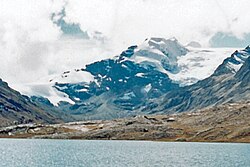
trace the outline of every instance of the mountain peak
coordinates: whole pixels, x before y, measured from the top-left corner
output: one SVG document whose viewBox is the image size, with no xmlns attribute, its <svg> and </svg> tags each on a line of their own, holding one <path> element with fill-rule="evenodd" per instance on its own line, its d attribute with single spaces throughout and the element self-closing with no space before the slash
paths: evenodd
<svg viewBox="0 0 250 167">
<path fill-rule="evenodd" d="M 151 38 L 150 38 L 147 43 L 150 48 L 159 50 L 160 51 L 167 56 L 176 57 L 181 56 L 187 54 L 188 50 L 183 45 L 179 43 L 177 39 L 173 37 L 169 39 L 162 38 L 158 38 L 155 37 Z"/>
<path fill-rule="evenodd" d="M 245 49 L 241 50 L 236 50 L 230 57 L 226 58 L 222 64 L 217 68 L 213 75 L 218 75 L 230 73 L 236 74 L 240 69 L 247 59 L 249 58 L 250 54 L 250 48 L 248 45 Z"/>
<path fill-rule="evenodd" d="M 244 50 L 249 53 L 250 53 L 250 45 L 248 45 Z"/>
<path fill-rule="evenodd" d="M 152 37 L 147 39 L 140 45 L 134 50 L 133 55 L 130 56 L 130 59 L 136 62 L 153 66 L 161 71 L 167 71 L 173 73 L 174 73 L 178 72 L 177 57 L 185 55 L 189 52 L 188 51 L 184 46 L 180 44 L 176 38 L 165 39 L 165 38 Z"/>
</svg>

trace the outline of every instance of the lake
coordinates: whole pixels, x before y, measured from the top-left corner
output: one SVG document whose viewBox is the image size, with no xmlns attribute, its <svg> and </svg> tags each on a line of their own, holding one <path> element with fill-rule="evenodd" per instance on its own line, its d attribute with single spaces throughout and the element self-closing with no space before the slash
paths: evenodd
<svg viewBox="0 0 250 167">
<path fill-rule="evenodd" d="M 0 166 L 3 167 L 110 167 L 108 166 L 117 167 L 164 167 L 219 167 L 250 167 L 250 144 L 218 143 L 189 143 L 167 142 L 134 141 L 97 141 L 75 140 L 61 140 L 17 139 L 0 139 Z"/>
</svg>

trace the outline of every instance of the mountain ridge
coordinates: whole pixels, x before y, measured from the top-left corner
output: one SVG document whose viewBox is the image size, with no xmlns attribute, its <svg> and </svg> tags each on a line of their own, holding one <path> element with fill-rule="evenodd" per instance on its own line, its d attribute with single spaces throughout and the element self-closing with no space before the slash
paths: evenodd
<svg viewBox="0 0 250 167">
<path fill-rule="evenodd" d="M 39 107 L 32 103 L 31 102 L 28 97 L 24 96 L 23 96 L 18 92 L 10 88 L 6 82 L 3 82 L 0 78 L 0 113 L 1 125 L 15 124 L 26 123 L 38 122 L 49 123 L 57 122 L 60 120 L 58 120 L 54 117 L 48 113 L 42 111 Z"/>
<path fill-rule="evenodd" d="M 233 53 L 231 57 L 227 58 L 216 70 L 213 75 L 205 79 L 200 81 L 193 85 L 186 87 L 175 92 L 171 92 L 163 97 L 161 104 L 164 107 L 158 110 L 169 112 L 173 112 L 180 111 L 178 112 L 188 111 L 205 107 L 212 106 L 229 102 L 237 102 L 242 100 L 246 100 L 250 99 L 250 84 L 249 79 L 250 75 L 249 71 L 250 67 L 250 62 L 249 64 L 250 58 L 248 51 L 248 56 L 242 64 L 241 68 L 236 71 L 231 69 L 228 65 L 228 60 L 236 53 Z M 242 51 L 246 53 L 248 47 Z"/>
<path fill-rule="evenodd" d="M 43 102 L 43 105 L 39 105 L 38 103 L 34 103 L 30 98 L 21 94 L 17 91 L 9 87 L 8 84 L 0 79 L 0 126 L 5 126 L 17 124 L 22 124 L 27 123 L 25 124 L 34 123 L 43 123 L 48 124 L 59 123 L 65 121 L 72 121 L 75 119 L 72 119 L 70 115 L 64 114 L 58 111 L 54 110 L 50 107 L 45 107 Z"/>
</svg>

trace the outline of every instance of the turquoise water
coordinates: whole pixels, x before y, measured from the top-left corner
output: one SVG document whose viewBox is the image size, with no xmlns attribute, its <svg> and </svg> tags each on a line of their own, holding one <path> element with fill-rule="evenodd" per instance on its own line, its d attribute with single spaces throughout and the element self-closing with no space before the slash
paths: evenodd
<svg viewBox="0 0 250 167">
<path fill-rule="evenodd" d="M 3 167 L 110 167 L 108 166 L 117 167 L 164 167 L 162 166 L 171 167 L 250 167 L 250 144 L 233 144 L 211 143 L 185 143 L 163 142 L 130 141 L 95 141 L 73 140 L 46 140 L 14 139 L 0 139 L 0 166 Z"/>
</svg>

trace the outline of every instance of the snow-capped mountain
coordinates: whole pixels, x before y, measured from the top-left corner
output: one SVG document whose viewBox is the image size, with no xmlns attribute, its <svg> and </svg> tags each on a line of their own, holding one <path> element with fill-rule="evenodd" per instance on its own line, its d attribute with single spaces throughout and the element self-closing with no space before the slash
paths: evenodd
<svg viewBox="0 0 250 167">
<path fill-rule="evenodd" d="M 128 47 L 128 49 L 124 51 L 119 55 L 113 58 L 122 62 L 122 60 L 127 60 L 132 61 L 145 67 L 150 66 L 159 71 L 167 74 L 173 80 L 183 85 L 189 85 L 194 83 L 211 75 L 214 71 L 221 63 L 230 54 L 236 49 L 232 48 L 200 48 L 190 47 L 190 46 L 186 48 L 182 45 L 174 38 L 169 39 L 167 40 L 163 38 L 151 38 L 145 40 L 141 45 L 137 46 L 136 45 Z M 82 81 L 81 75 L 78 79 L 74 77 L 73 81 L 67 77 L 71 77 L 70 75 L 76 76 L 74 70 L 70 71 L 66 71 L 61 76 L 65 79 L 60 79 L 58 76 L 59 82 L 64 82 Z M 67 73 L 72 73 L 74 74 L 67 75 Z M 77 68 L 76 71 L 80 71 Z M 90 77 L 86 77 L 87 80 Z M 65 75 L 66 77 L 62 76 Z"/>
<path fill-rule="evenodd" d="M 178 84 L 173 83 L 171 79 L 169 79 L 168 75 L 162 72 L 158 71 L 154 66 L 137 63 L 128 59 L 125 59 L 122 55 L 113 59 L 108 59 L 93 63 L 85 66 L 86 68 L 70 71 L 64 73 L 59 80 L 55 79 L 50 81 L 55 83 L 54 88 L 68 95 L 70 99 L 76 103 L 82 102 L 87 100 L 93 97 L 103 95 L 101 94 L 110 92 L 114 93 L 117 98 L 114 103 L 119 103 L 119 107 L 125 109 L 132 110 L 141 105 L 145 99 L 150 98 L 155 98 L 160 96 L 166 92 L 175 88 L 179 88 Z M 60 79 L 67 80 L 67 79 L 77 75 L 83 75 L 82 82 L 74 83 L 61 81 Z M 87 75 L 88 75 L 88 79 L 85 79 Z"/>
<path fill-rule="evenodd" d="M 193 84 L 200 80 L 209 77 L 227 56 L 235 50 L 231 48 L 208 48 L 206 49 L 202 48 L 188 47 L 186 48 L 182 45 L 174 38 L 169 39 L 159 38 L 151 38 L 145 40 L 141 45 L 135 46 L 137 45 L 131 46 L 120 54 L 112 58 L 90 64 L 83 68 L 66 71 L 61 74 L 50 76 L 52 75 L 47 76 L 39 81 L 25 85 L 16 85 L 15 88 L 25 95 L 41 97 L 47 98 L 52 103 L 56 106 L 62 101 L 67 102 L 73 105 L 77 102 L 88 99 L 96 93 L 105 92 L 114 86 L 114 83 L 119 83 L 123 85 L 129 85 L 129 83 L 125 83 L 130 79 L 136 77 L 142 78 L 148 75 L 146 72 L 151 70 L 162 74 L 163 78 L 171 79 L 173 83 L 179 84 L 179 86 L 184 86 Z M 109 77 L 104 73 L 112 73 L 109 71 L 116 71 L 118 78 L 114 77 L 115 76 Z M 147 89 L 152 88 L 152 84 L 147 82 Z M 141 70 L 137 71 L 134 69 L 144 69 L 144 71 Z M 128 70 L 130 72 L 124 72 Z"/>
<path fill-rule="evenodd" d="M 114 89 L 115 85 L 129 87 L 133 84 L 127 83 L 133 78 L 145 78 L 149 72 L 156 72 L 160 74 L 168 80 L 170 79 L 175 83 L 181 86 L 190 85 L 211 75 L 220 63 L 231 53 L 233 49 L 210 49 L 194 48 L 190 47 L 186 48 L 182 45 L 174 38 L 169 39 L 157 38 L 151 38 L 145 40 L 140 46 L 131 46 L 119 55 L 112 58 L 90 64 L 84 68 L 67 71 L 60 75 L 49 78 L 50 82 L 48 85 L 52 96 L 42 96 L 49 99 L 53 104 L 57 104 L 60 101 L 65 101 L 73 104 L 78 101 L 85 100 L 96 94 L 98 94 Z M 147 86 L 147 90 L 153 86 L 150 82 L 144 82 L 149 84 L 143 86 Z M 58 93 L 58 97 L 54 96 Z"/>
<path fill-rule="evenodd" d="M 145 66 L 150 65 L 159 71 L 165 73 L 175 82 L 183 86 L 194 84 L 198 81 L 209 77 L 222 62 L 226 58 L 236 49 L 234 48 L 200 48 L 189 46 L 185 47 L 179 43 L 177 39 L 173 38 L 168 39 L 160 38 L 152 38 L 144 40 L 144 43 L 138 46 L 131 46 L 120 55 L 126 60 L 130 60 Z"/>
<path fill-rule="evenodd" d="M 173 38 L 167 40 L 163 38 L 149 38 L 151 39 L 146 39 L 144 43 L 141 45 L 135 48 L 134 53 L 135 54 L 131 55 L 126 53 L 133 53 L 134 52 L 129 52 L 132 50 L 130 49 L 129 49 L 125 51 L 120 55 L 123 56 L 128 57 L 128 59 L 146 66 L 149 65 L 153 66 L 158 69 L 158 70 L 166 73 L 168 72 L 174 74 L 179 73 L 180 69 L 177 62 L 178 58 L 187 54 L 188 50 L 177 41 L 177 39 Z"/>
<path fill-rule="evenodd" d="M 99 61 L 89 64 L 82 68 L 66 71 L 59 75 L 49 76 L 46 82 L 33 84 L 29 85 L 29 95 L 33 95 L 32 100 L 35 102 L 46 102 L 45 105 L 49 105 L 47 99 L 61 110 L 68 112 L 76 119 L 107 119 L 135 115 L 142 113 L 150 113 L 165 112 L 166 108 L 172 111 L 183 111 L 195 108 L 197 106 L 205 106 L 213 103 L 218 99 L 213 97 L 207 102 L 203 102 L 190 100 L 189 98 L 198 98 L 202 91 L 197 92 L 197 90 L 204 89 L 208 86 L 213 87 L 214 82 L 221 73 L 224 78 L 234 76 L 247 58 L 249 53 L 249 47 L 241 51 L 234 52 L 230 58 L 225 59 L 234 50 L 222 48 L 218 49 L 209 49 L 190 47 L 185 47 L 178 42 L 175 38 L 168 39 L 158 38 L 151 38 L 146 40 L 140 45 L 131 46 L 120 54 L 112 58 Z M 218 80 L 222 81 L 220 75 Z M 208 95 L 212 90 L 208 90 Z"/>
</svg>

